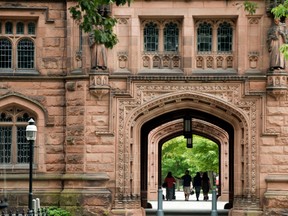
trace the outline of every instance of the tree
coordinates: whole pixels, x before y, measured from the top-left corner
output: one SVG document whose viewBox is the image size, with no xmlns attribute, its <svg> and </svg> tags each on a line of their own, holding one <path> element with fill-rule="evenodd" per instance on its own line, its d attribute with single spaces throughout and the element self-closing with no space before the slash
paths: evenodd
<svg viewBox="0 0 288 216">
<path fill-rule="evenodd" d="M 216 173 L 219 173 L 219 156 L 218 145 L 214 142 L 208 139 L 204 138 L 203 137 L 194 135 L 193 138 L 193 146 L 194 144 L 193 151 L 193 157 L 198 168 L 198 171 L 212 171 Z"/>
<path fill-rule="evenodd" d="M 285 0 L 283 4 L 279 4 L 279 5 L 273 8 L 272 8 L 271 12 L 274 16 L 276 18 L 280 18 L 278 19 L 284 18 L 288 18 L 288 0 Z M 280 47 L 280 51 L 284 54 L 285 58 L 288 59 L 288 44 L 285 44 Z"/>
<path fill-rule="evenodd" d="M 190 159 L 187 156 L 187 152 L 193 151 L 191 149 L 187 149 L 186 146 L 186 139 L 182 136 L 181 136 L 170 140 L 165 143 L 164 144 L 162 148 L 162 178 L 164 178 L 170 170 L 173 174 L 173 175 L 178 177 L 182 176 L 186 169 L 191 167 L 190 163 Z"/>
<path fill-rule="evenodd" d="M 172 175 L 179 177 L 183 175 L 186 169 L 190 170 L 191 175 L 195 175 L 197 171 L 211 171 L 217 173 L 219 172 L 219 153 L 217 144 L 210 140 L 200 136 L 193 135 L 193 148 L 191 149 L 186 147 L 186 140 L 183 136 L 177 137 L 168 141 L 163 145 L 162 150 L 162 178 L 164 178 L 169 170 L 174 174 Z"/>
<path fill-rule="evenodd" d="M 75 0 L 77 1 L 76 5 L 69 8 L 71 14 L 73 19 L 79 23 L 80 27 L 85 33 L 89 33 L 94 32 L 94 38 L 96 43 L 103 44 L 108 48 L 112 48 L 118 43 L 117 35 L 113 31 L 113 27 L 117 24 L 117 20 L 111 16 L 110 11 L 107 11 L 104 6 L 110 5 L 115 3 L 118 6 L 128 4 L 129 6 L 132 0 Z"/>
</svg>

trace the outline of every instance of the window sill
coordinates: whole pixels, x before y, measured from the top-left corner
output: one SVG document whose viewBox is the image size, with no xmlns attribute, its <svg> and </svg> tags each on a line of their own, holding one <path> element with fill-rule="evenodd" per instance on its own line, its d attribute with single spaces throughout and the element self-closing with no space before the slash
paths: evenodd
<svg viewBox="0 0 288 216">
<path fill-rule="evenodd" d="M 235 69 L 231 68 L 224 69 L 218 68 L 216 69 L 194 69 L 192 70 L 192 74 L 203 75 L 210 75 L 208 74 L 213 75 L 218 74 L 233 75 L 237 74 L 237 71 Z"/>
<path fill-rule="evenodd" d="M 7 174 L 10 173 L 16 173 L 22 170 L 25 170 L 25 173 L 28 169 L 29 171 L 29 165 L 28 163 L 26 164 L 1 164 L 1 166 L 0 170 L 2 170 L 6 172 Z M 37 169 L 37 165 L 35 164 L 33 164 L 33 169 Z"/>
<path fill-rule="evenodd" d="M 144 74 L 153 75 L 151 74 L 155 75 L 159 75 L 163 74 L 168 75 L 183 75 L 183 71 L 182 70 L 177 68 L 173 69 L 168 69 L 165 68 L 161 69 L 143 69 L 139 71 L 139 74 L 143 75 Z"/>
<path fill-rule="evenodd" d="M 0 76 L 28 76 L 35 75 L 39 75 L 41 74 L 37 71 L 33 69 L 19 69 L 14 71 L 11 69 L 6 69 L 0 68 Z"/>
</svg>

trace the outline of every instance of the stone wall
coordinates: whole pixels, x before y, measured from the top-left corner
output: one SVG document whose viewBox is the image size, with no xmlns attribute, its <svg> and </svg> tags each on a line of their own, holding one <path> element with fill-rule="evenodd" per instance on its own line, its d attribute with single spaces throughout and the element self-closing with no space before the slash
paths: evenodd
<svg viewBox="0 0 288 216">
<path fill-rule="evenodd" d="M 37 116 L 38 136 L 35 145 L 35 162 L 33 171 L 34 185 L 34 195 L 41 198 L 42 205 L 59 205 L 69 209 L 76 215 L 94 215 L 108 213 L 116 215 L 145 215 L 142 208 L 147 198 L 156 199 L 159 172 L 158 147 L 160 140 L 181 132 L 182 110 L 193 110 L 193 113 L 199 113 L 198 120 L 194 122 L 196 130 L 204 136 L 211 136 L 221 142 L 221 180 L 225 197 L 235 204 L 231 215 L 259 214 L 274 215 L 287 213 L 287 155 L 287 71 L 269 71 L 269 57 L 266 45 L 267 31 L 271 24 L 271 20 L 263 2 L 257 1 L 259 5 L 255 15 L 249 15 L 243 9 L 241 2 L 213 1 L 134 1 L 131 6 L 113 7 L 112 13 L 118 21 L 115 31 L 119 37 L 119 43 L 111 50 L 107 50 L 108 62 L 108 70 L 91 70 L 90 53 L 87 33 L 80 32 L 78 24 L 69 16 L 69 7 L 75 3 L 71 1 L 0 1 L 0 20 L 32 19 L 37 22 L 36 34 L 34 38 L 36 59 L 35 73 L 22 73 L 0 74 L 0 108 L 18 106 L 28 110 Z M 217 68 L 217 62 L 212 63 L 213 67 L 208 70 L 199 69 L 196 59 L 208 57 L 197 52 L 197 26 L 200 21 L 212 22 L 215 29 L 222 20 L 229 20 L 233 29 L 233 47 L 231 68 Z M 180 26 L 178 54 L 145 53 L 143 46 L 143 24 L 151 21 L 158 23 L 163 28 L 165 22 L 174 21 Z M 1 172 L 0 181 L 5 180 L 5 187 L 0 187 L 13 201 L 11 205 L 24 208 L 27 202 L 28 174 L 28 166 L 20 168 L 6 166 Z M 146 68 L 143 60 L 151 57 L 150 67 L 155 56 L 163 60 L 171 58 L 169 62 L 175 66 L 164 68 Z M 214 44 L 214 54 L 208 55 L 209 59 L 218 58 Z M 143 128 L 151 130 L 144 139 L 141 135 L 146 133 Z M 178 115 L 178 120 L 172 121 L 174 115 Z M 157 120 L 162 121 L 162 125 L 157 125 Z M 161 116 L 170 116 L 163 120 Z M 0 37 L 6 37 L 2 32 Z M 227 58 L 224 54 L 219 57 Z"/>
</svg>

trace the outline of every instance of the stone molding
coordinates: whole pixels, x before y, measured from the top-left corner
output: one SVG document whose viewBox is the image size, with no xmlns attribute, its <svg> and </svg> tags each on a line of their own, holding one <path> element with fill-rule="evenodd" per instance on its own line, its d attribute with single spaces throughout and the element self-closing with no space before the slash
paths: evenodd
<svg viewBox="0 0 288 216">
<path fill-rule="evenodd" d="M 106 174 L 108 173 L 94 173 L 89 174 L 85 173 L 73 174 L 66 173 L 68 174 L 46 174 L 36 173 L 38 174 L 33 176 L 33 180 L 37 181 L 56 180 L 69 180 L 80 181 L 78 180 L 85 181 L 107 181 L 111 178 Z M 1 174 L 0 179 L 11 180 L 19 180 L 17 181 L 25 180 L 25 181 L 30 177 L 26 174 L 16 174 L 18 175 L 12 174 L 7 174 L 6 172 L 5 176 L 2 175 Z"/>
<path fill-rule="evenodd" d="M 244 165 L 244 169 L 242 172 L 245 190 L 242 195 L 254 200 L 258 197 L 256 187 L 257 163 L 256 130 L 257 132 L 256 113 L 256 99 L 252 100 L 243 100 L 241 92 L 241 84 L 226 84 L 220 85 L 208 83 L 204 86 L 201 84 L 190 85 L 176 84 L 167 85 L 159 83 L 151 84 L 135 83 L 133 89 L 135 89 L 133 93 L 133 99 L 118 99 L 119 109 L 119 119 L 118 132 L 119 142 L 117 155 L 118 173 L 116 184 L 119 190 L 116 194 L 117 199 L 115 205 L 123 206 L 123 202 L 117 202 L 131 196 L 132 191 L 130 191 L 131 185 L 130 173 L 131 165 L 129 149 L 133 144 L 131 132 L 131 128 L 135 128 L 138 123 L 144 121 L 141 117 L 144 116 L 147 118 L 154 113 L 154 115 L 162 110 L 161 108 L 172 104 L 177 107 L 186 106 L 180 104 L 186 104 L 188 99 L 190 100 L 190 108 L 194 106 L 199 108 L 203 106 L 214 107 L 217 112 L 221 112 L 233 121 L 237 121 L 241 128 L 243 128 L 243 140 L 240 142 L 244 149 L 243 161 Z M 167 111 L 168 107 L 164 110 Z"/>
<path fill-rule="evenodd" d="M 40 103 L 39 102 L 28 97 L 19 93 L 15 92 L 12 92 L 0 97 L 0 99 L 2 102 L 6 99 L 8 100 L 14 98 L 13 101 L 16 102 L 18 97 L 19 100 L 24 100 L 35 105 L 41 109 L 44 114 L 45 118 L 45 125 L 48 126 L 46 127 L 51 126 L 49 127 L 54 126 L 54 118 L 53 116 L 49 116 L 47 109 Z"/>
<path fill-rule="evenodd" d="M 49 7 L 28 7 L 12 5 L 13 4 L 9 5 L 0 6 L 0 10 L 15 10 L 30 11 L 41 10 L 45 11 L 46 23 L 54 23 L 54 20 L 49 18 Z"/>
</svg>

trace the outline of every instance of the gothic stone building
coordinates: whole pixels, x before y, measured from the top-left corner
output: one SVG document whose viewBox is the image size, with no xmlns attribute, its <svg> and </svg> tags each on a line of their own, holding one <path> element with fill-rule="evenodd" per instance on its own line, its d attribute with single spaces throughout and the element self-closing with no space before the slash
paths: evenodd
<svg viewBox="0 0 288 216">
<path fill-rule="evenodd" d="M 10 207 L 26 207 L 28 200 L 28 144 L 25 137 L 25 128 L 30 117 L 35 120 L 38 129 L 34 152 L 33 179 L 33 195 L 40 198 L 42 205 L 59 205 L 69 209 L 77 215 L 94 215 L 107 213 L 121 215 L 130 214 L 142 216 L 148 199 L 156 199 L 158 187 L 161 183 L 160 172 L 161 145 L 167 140 L 183 134 L 183 119 L 188 116 L 192 121 L 192 132 L 213 140 L 219 145 L 220 177 L 219 198 L 233 204 L 230 215 L 282 215 L 288 207 L 288 111 L 287 74 L 286 68 L 270 69 L 270 58 L 267 43 L 267 33 L 273 22 L 270 12 L 271 5 L 269 1 L 255 0 L 258 6 L 256 12 L 251 15 L 244 10 L 243 1 L 225 0 L 153 0 L 136 0 L 129 6 L 118 7 L 111 5 L 109 10 L 118 21 L 115 30 L 120 42 L 112 49 L 107 51 L 107 68 L 92 69 L 92 52 L 89 45 L 89 35 L 79 30 L 79 26 L 71 17 L 69 9 L 75 2 L 68 0 L 17 0 L 0 0 L 0 162 L 1 198 L 8 197 Z"/>
</svg>

